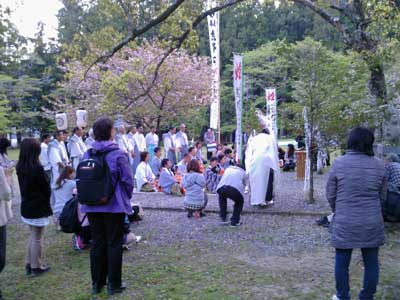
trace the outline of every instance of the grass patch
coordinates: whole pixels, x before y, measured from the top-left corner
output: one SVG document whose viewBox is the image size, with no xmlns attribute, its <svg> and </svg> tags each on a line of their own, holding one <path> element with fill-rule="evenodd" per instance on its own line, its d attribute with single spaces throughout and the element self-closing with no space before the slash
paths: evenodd
<svg viewBox="0 0 400 300">
<path fill-rule="evenodd" d="M 159 222 L 162 217 L 154 218 L 150 212 L 141 226 L 146 242 L 137 245 L 130 251 L 124 253 L 123 278 L 128 285 L 128 291 L 111 299 L 136 299 L 155 300 L 160 299 L 183 300 L 189 299 L 204 300 L 255 300 L 259 299 L 278 300 L 290 299 L 315 300 L 328 299 L 334 293 L 333 264 L 333 249 L 328 245 L 317 245 L 311 250 L 304 250 L 300 246 L 283 255 L 277 251 L 271 254 L 267 251 L 270 245 L 282 243 L 281 237 L 274 235 L 274 229 L 260 226 L 259 230 L 266 233 L 255 240 L 248 239 L 230 243 L 206 238 L 199 240 L 169 239 L 174 242 L 160 244 L 157 240 L 157 235 L 166 234 L 173 237 L 175 232 L 169 232 L 168 223 L 164 224 L 166 232 L 157 232 L 147 229 L 153 222 Z M 24 273 L 25 242 L 28 236 L 28 228 L 15 218 L 8 227 L 7 261 L 6 267 L 0 276 L 1 286 L 5 299 L 35 300 L 50 299 L 82 300 L 91 299 L 90 290 L 89 251 L 76 252 L 72 249 L 71 235 L 56 232 L 53 226 L 46 227 L 45 240 L 45 261 L 53 268 L 49 273 L 37 278 L 27 278 Z M 400 287 L 400 245 L 396 243 L 389 243 L 381 249 L 381 277 L 376 300 L 398 300 Z M 359 262 L 361 257 L 359 251 L 354 251 L 351 269 L 352 296 L 356 296 L 361 286 L 363 267 Z M 399 227 L 391 227 L 388 231 L 388 239 L 392 240 L 397 239 L 400 231 Z M 300 229 L 296 227 L 296 223 L 289 224 L 283 220 L 281 224 L 298 233 Z M 203 236 L 210 237 L 219 232 L 211 228 L 202 232 Z M 226 238 L 236 238 L 235 231 L 230 232 L 228 228 L 215 227 L 227 232 Z M 97 299 L 108 299 L 104 291 Z M 260 245 L 264 248 L 254 253 Z"/>
</svg>

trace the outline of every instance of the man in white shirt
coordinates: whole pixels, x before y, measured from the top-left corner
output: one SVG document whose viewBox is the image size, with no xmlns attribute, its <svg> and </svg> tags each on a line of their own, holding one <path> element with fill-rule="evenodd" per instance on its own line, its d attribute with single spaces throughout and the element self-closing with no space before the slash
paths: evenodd
<svg viewBox="0 0 400 300">
<path fill-rule="evenodd" d="M 137 125 L 136 127 L 137 131 L 135 135 L 134 136 L 135 138 L 140 152 L 142 152 L 146 151 L 146 142 L 145 138 L 143 134 L 144 130 L 142 125 Z"/>
<path fill-rule="evenodd" d="M 48 149 L 48 145 L 51 140 L 51 136 L 48 134 L 43 134 L 41 140 L 41 151 L 40 156 L 39 158 L 41 163 L 44 168 L 45 172 L 49 179 L 50 181 L 51 177 L 51 164 L 49 160 Z"/>
<path fill-rule="evenodd" d="M 179 174 L 183 176 L 187 174 L 187 166 L 188 164 L 191 160 L 191 155 L 190 157 L 189 153 L 186 153 L 181 161 L 177 164 Z"/>
<path fill-rule="evenodd" d="M 148 152 L 144 151 L 145 152 L 141 152 L 140 156 L 141 158 L 141 162 L 136 169 L 135 178 L 137 186 L 137 191 L 146 192 L 153 192 L 155 191 L 154 184 L 155 176 L 152 172 L 151 168 L 149 164 L 150 156 Z"/>
<path fill-rule="evenodd" d="M 91 127 L 88 133 L 88 136 L 85 141 L 86 149 L 88 150 L 92 148 L 92 144 L 95 142 L 94 133 L 92 128 Z"/>
<path fill-rule="evenodd" d="M 126 129 L 124 125 L 121 123 L 117 123 L 116 127 L 117 133 L 115 137 L 115 141 L 120 149 L 128 155 L 128 157 L 130 165 L 133 165 L 133 160 L 135 155 L 132 143 L 129 141 L 126 133 Z"/>
<path fill-rule="evenodd" d="M 154 150 L 157 146 L 158 148 L 159 138 L 156 132 L 156 129 L 153 125 L 150 129 L 150 132 L 146 135 L 145 140 L 148 153 L 149 151 L 150 157 L 150 161 L 152 161 L 155 155 Z"/>
<path fill-rule="evenodd" d="M 54 190 L 56 187 L 56 182 L 60 175 L 64 167 L 68 165 L 69 163 L 68 155 L 66 149 L 64 141 L 65 141 L 65 136 L 64 131 L 58 131 L 54 134 L 54 138 L 48 145 L 48 155 L 49 161 L 51 165 L 51 187 L 52 191 L 51 200 L 51 204 L 54 205 L 55 198 L 54 197 Z"/>
<path fill-rule="evenodd" d="M 81 128 L 76 126 L 73 130 L 73 135 L 70 140 L 68 144 L 68 148 L 70 155 L 70 156 L 72 163 L 72 167 L 76 170 L 83 156 L 87 149 L 85 144 L 82 139 L 83 132 Z"/>
<path fill-rule="evenodd" d="M 176 135 L 177 144 L 178 150 L 178 159 L 181 160 L 183 159 L 184 155 L 188 153 L 188 138 L 186 132 L 186 128 L 185 124 L 181 123 L 179 127 L 179 131 Z"/>
<path fill-rule="evenodd" d="M 176 165 L 177 161 L 176 156 L 176 149 L 177 151 L 176 144 L 176 127 L 170 127 L 170 128 L 169 132 L 163 135 L 163 139 L 165 154 L 172 164 L 172 165 Z"/>
</svg>

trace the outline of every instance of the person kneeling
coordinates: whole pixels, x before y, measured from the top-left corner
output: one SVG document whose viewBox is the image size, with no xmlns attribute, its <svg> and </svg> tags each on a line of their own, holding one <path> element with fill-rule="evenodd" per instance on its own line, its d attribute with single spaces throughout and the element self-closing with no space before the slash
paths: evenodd
<svg viewBox="0 0 400 300">
<path fill-rule="evenodd" d="M 172 165 L 171 161 L 167 158 L 162 160 L 161 164 L 162 168 L 162 170 L 160 174 L 159 184 L 161 188 L 164 193 L 173 195 L 177 196 L 181 196 L 183 195 L 181 185 L 176 181 L 175 176 L 171 169 Z"/>
<path fill-rule="evenodd" d="M 203 211 L 207 204 L 207 196 L 204 191 L 206 184 L 204 177 L 201 171 L 201 163 L 197 160 L 193 160 L 189 162 L 187 170 L 188 170 L 188 174 L 183 178 L 183 186 L 186 190 L 184 202 L 184 208 L 188 210 L 188 217 L 190 218 L 193 216 L 197 218 L 205 216 Z"/>
<path fill-rule="evenodd" d="M 154 184 L 155 176 L 152 171 L 150 166 L 149 165 L 150 155 L 149 153 L 145 151 L 140 153 L 141 163 L 137 166 L 135 177 L 137 185 L 137 190 L 143 192 L 155 192 Z"/>
<path fill-rule="evenodd" d="M 240 216 L 243 208 L 244 200 L 244 191 L 246 184 L 247 179 L 246 173 L 242 165 L 238 165 L 236 166 L 232 166 L 226 169 L 217 188 L 217 192 L 219 196 L 220 216 L 223 224 L 227 224 L 227 198 L 231 199 L 234 203 L 233 214 L 230 221 L 231 226 L 240 226 Z"/>
</svg>

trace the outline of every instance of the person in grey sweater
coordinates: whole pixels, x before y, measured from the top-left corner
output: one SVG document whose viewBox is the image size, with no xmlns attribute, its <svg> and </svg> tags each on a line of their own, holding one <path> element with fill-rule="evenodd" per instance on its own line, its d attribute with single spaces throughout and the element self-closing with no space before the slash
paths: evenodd
<svg viewBox="0 0 400 300">
<path fill-rule="evenodd" d="M 188 210 L 188 217 L 190 218 L 194 215 L 195 218 L 206 216 L 203 211 L 207 204 L 207 196 L 204 191 L 206 184 L 205 178 L 201 172 L 201 166 L 199 160 L 191 160 L 188 165 L 187 169 L 189 173 L 183 177 L 183 186 L 185 190 L 184 208 Z"/>
<path fill-rule="evenodd" d="M 330 172 L 326 188 L 327 198 L 334 214 L 330 227 L 332 245 L 336 250 L 335 278 L 336 282 L 336 295 L 331 299 L 350 300 L 349 273 L 349 266 L 353 248 L 361 248 L 364 265 L 364 278 L 363 287 L 359 295 L 359 300 L 369 300 L 373 299 L 377 287 L 379 275 L 379 268 L 378 257 L 379 247 L 385 243 L 384 224 L 381 209 L 381 199 L 386 198 L 386 180 L 384 162 L 374 157 L 373 150 L 374 137 L 372 132 L 365 128 L 356 128 L 350 132 L 347 145 L 349 150 L 344 156 L 336 159 Z"/>
</svg>

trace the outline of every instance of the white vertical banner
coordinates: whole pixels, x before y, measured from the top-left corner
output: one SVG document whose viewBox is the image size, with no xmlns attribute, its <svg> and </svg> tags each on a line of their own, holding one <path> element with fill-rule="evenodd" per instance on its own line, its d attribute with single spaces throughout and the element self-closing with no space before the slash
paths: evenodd
<svg viewBox="0 0 400 300">
<path fill-rule="evenodd" d="M 208 16 L 208 24 L 210 45 L 211 61 L 211 65 L 213 73 L 211 87 L 211 96 L 210 119 L 210 127 L 214 129 L 219 129 L 220 107 L 219 99 L 220 97 L 220 49 L 219 26 L 219 12 L 217 12 Z M 213 8 L 217 6 L 217 1 L 213 0 L 209 0 L 207 4 L 208 9 Z"/>
<path fill-rule="evenodd" d="M 310 146 L 311 141 L 310 140 L 311 136 L 311 132 L 309 124 L 308 119 L 307 107 L 304 107 L 303 112 L 304 123 L 305 135 L 305 140 L 306 156 L 305 169 L 304 190 L 307 193 L 311 192 L 310 191 L 310 187 L 311 168 L 311 157 L 310 152 L 311 144 Z"/>
<path fill-rule="evenodd" d="M 243 57 L 240 55 L 234 54 L 233 81 L 235 101 L 236 115 L 236 133 L 235 140 L 236 146 L 235 144 L 236 154 L 236 160 L 242 160 L 242 116 L 243 94 Z"/>
<path fill-rule="evenodd" d="M 270 131 L 274 134 L 277 139 L 278 137 L 277 116 L 277 101 L 276 88 L 266 88 L 265 90 L 266 96 L 265 94 L 266 100 L 267 118 L 269 119 L 270 123 Z"/>
</svg>

